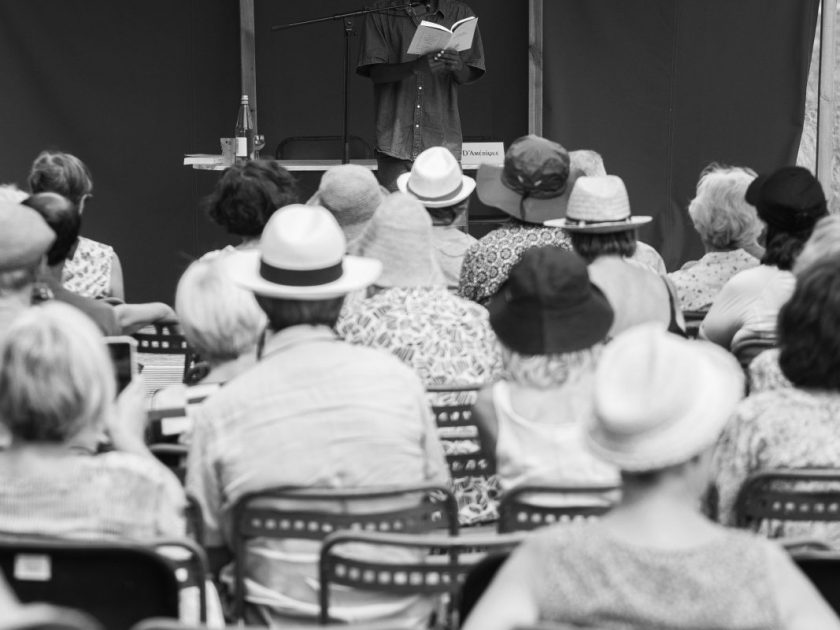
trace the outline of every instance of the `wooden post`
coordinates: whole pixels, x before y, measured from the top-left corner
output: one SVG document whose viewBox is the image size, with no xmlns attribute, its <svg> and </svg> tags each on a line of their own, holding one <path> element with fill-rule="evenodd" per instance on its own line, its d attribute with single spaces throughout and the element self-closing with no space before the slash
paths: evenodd
<svg viewBox="0 0 840 630">
<path fill-rule="evenodd" d="M 816 173 L 829 197 L 834 188 L 832 178 L 832 163 L 834 140 L 835 104 L 835 32 L 837 9 L 837 0 L 823 0 L 821 14 L 820 71 L 818 106 L 817 152 Z"/>
<path fill-rule="evenodd" d="M 539 135 L 543 133 L 543 0 L 529 0 L 529 133 Z"/>
<path fill-rule="evenodd" d="M 247 94 L 253 113 L 254 132 L 257 133 L 258 127 L 258 115 L 256 85 L 255 48 L 255 21 L 254 0 L 239 0 L 240 18 L 240 46 L 241 68 L 241 86 L 242 94 Z"/>
</svg>

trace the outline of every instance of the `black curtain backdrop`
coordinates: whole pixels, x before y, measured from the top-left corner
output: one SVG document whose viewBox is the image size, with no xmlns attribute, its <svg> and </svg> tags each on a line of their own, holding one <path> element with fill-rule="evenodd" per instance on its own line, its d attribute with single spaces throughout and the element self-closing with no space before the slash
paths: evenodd
<svg viewBox="0 0 840 630">
<path fill-rule="evenodd" d="M 184 152 L 219 152 L 218 138 L 232 133 L 239 101 L 239 32 L 238 3 L 234 0 L 0 0 L 0 77 L 4 86 L 0 102 L 0 182 L 24 185 L 31 161 L 43 148 L 57 148 L 79 155 L 93 171 L 94 197 L 85 208 L 83 234 L 114 245 L 123 262 L 128 298 L 133 301 L 160 300 L 172 302 L 176 279 L 191 259 L 227 239 L 198 212 L 198 200 L 211 189 L 216 177 L 182 167 Z"/>
<path fill-rule="evenodd" d="M 703 252 L 686 210 L 701 170 L 712 161 L 749 166 L 760 172 L 794 163 L 802 130 L 806 84 L 820 0 L 546 0 L 544 4 L 545 134 L 570 148 L 592 148 L 603 154 L 607 171 L 625 178 L 634 214 L 652 214 L 656 219 L 640 236 L 661 250 L 670 270 Z"/>
</svg>

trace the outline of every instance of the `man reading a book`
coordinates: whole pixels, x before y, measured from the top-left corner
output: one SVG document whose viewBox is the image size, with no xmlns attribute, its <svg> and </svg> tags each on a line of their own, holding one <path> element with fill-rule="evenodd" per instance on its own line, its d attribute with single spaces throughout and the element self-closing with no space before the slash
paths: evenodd
<svg viewBox="0 0 840 630">
<path fill-rule="evenodd" d="M 418 7 L 395 9 L 400 3 L 391 0 L 378 2 L 383 11 L 367 15 L 365 22 L 357 73 L 370 78 L 374 84 L 376 139 L 376 152 L 379 182 L 392 191 L 396 190 L 396 179 L 401 174 L 410 171 L 413 162 L 422 151 L 433 146 L 445 146 L 460 160 L 462 138 L 458 99 L 458 86 L 478 80 L 486 72 L 480 31 L 476 27 L 471 47 L 461 52 L 451 49 L 436 50 L 420 56 L 407 53 L 413 38 L 422 21 L 435 23 L 450 29 L 459 22 L 474 15 L 471 9 L 463 2 L 452 0 L 430 0 Z"/>
</svg>

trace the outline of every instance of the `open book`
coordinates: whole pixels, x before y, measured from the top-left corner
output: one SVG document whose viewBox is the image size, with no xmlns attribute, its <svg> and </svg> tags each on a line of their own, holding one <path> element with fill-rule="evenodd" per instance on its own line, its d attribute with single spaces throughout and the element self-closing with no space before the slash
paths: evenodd
<svg viewBox="0 0 840 630">
<path fill-rule="evenodd" d="M 413 55 L 422 55 L 446 49 L 453 49 L 459 52 L 469 50 L 472 46 L 474 36 L 477 25 L 478 17 L 471 16 L 454 23 L 451 30 L 441 25 L 425 20 L 421 22 L 416 31 L 407 52 Z"/>
</svg>

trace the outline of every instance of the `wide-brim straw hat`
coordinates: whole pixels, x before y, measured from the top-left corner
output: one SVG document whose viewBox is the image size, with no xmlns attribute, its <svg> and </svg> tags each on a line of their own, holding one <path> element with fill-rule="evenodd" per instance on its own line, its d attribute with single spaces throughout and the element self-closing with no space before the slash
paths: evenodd
<svg viewBox="0 0 840 630">
<path fill-rule="evenodd" d="M 398 191 L 415 196 L 426 208 L 442 208 L 457 205 L 469 197 L 476 188 L 475 180 L 463 174 L 461 168 L 453 154 L 444 147 L 432 147 L 422 152 L 413 163 L 411 171 L 398 176 L 397 183 Z"/>
<path fill-rule="evenodd" d="M 480 165 L 476 176 L 478 197 L 484 204 L 494 207 L 523 222 L 538 224 L 565 216 L 570 194 L 577 179 L 584 175 L 598 175 L 606 173 L 601 155 L 593 151 L 583 150 L 569 152 L 557 143 L 538 136 L 530 135 L 518 139 L 508 148 L 503 166 L 484 164 Z"/>
<path fill-rule="evenodd" d="M 637 229 L 653 220 L 651 216 L 632 216 L 626 187 L 620 177 L 613 175 L 585 176 L 577 180 L 571 193 L 565 218 L 546 221 L 545 225 L 552 227 L 560 227 L 569 232 L 590 233 L 612 233 Z"/>
<path fill-rule="evenodd" d="M 265 226 L 257 249 L 232 253 L 220 261 L 235 282 L 258 295 L 273 298 L 297 300 L 322 300 L 340 297 L 369 286 L 378 278 L 383 267 L 379 261 L 361 257 L 345 255 L 346 243 L 345 236 L 332 214 L 322 207 L 296 204 L 276 210 Z"/>
<path fill-rule="evenodd" d="M 371 220 L 358 242 L 356 251 L 361 255 L 377 260 L 382 263 L 382 272 L 375 284 L 382 287 L 420 287 L 446 285 L 446 280 L 438 262 L 434 245 L 432 221 L 424 206 L 414 197 L 397 191 L 387 197 Z"/>
<path fill-rule="evenodd" d="M 602 292 L 590 282 L 586 263 L 579 255 L 556 247 L 546 246 L 526 250 L 519 261 L 514 265 L 506 281 L 488 304 L 491 326 L 502 343 L 519 354 L 530 355 L 560 354 L 583 350 L 603 341 L 612 326 L 614 315 L 612 308 Z"/>
<path fill-rule="evenodd" d="M 627 472 L 642 472 L 659 470 L 684 463 L 714 445 L 744 392 L 744 375 L 732 355 L 716 345 L 703 341 L 687 340 L 666 332 L 660 324 L 643 324 L 621 333 L 606 346 L 596 371 L 594 394 L 594 417 L 587 428 L 587 440 L 592 451 L 600 458 Z"/>
<path fill-rule="evenodd" d="M 362 234 L 368 222 L 388 193 L 379 184 L 371 170 L 360 165 L 346 164 L 332 167 L 323 174 L 317 192 L 307 201 L 307 205 L 321 206 L 331 212 L 341 227 L 348 242 L 352 243 Z"/>
</svg>

